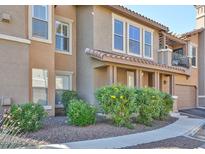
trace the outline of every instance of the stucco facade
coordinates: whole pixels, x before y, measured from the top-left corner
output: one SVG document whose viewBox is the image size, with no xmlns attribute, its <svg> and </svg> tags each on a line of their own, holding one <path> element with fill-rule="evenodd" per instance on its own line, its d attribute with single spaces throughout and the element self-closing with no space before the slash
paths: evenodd
<svg viewBox="0 0 205 154">
<path fill-rule="evenodd" d="M 32 37 L 31 15 L 32 16 L 31 6 L 0 6 L 0 14 L 5 13 L 11 17 L 10 22 L 0 22 L 0 72 L 0 81 L 0 96 L 11 98 L 13 103 L 21 103 L 33 101 L 32 72 L 33 69 L 40 69 L 48 71 L 47 99 L 49 103 L 44 107 L 51 115 L 55 115 L 56 110 L 55 100 L 56 102 L 56 77 L 59 72 L 68 73 L 72 75 L 72 85 L 71 90 L 76 90 L 80 97 L 92 104 L 97 105 L 94 94 L 97 88 L 111 84 L 123 84 L 128 86 L 140 88 L 143 87 L 153 87 L 163 91 L 169 93 L 173 96 L 179 96 L 178 109 L 196 107 L 204 102 L 205 94 L 204 72 L 198 70 L 204 70 L 205 52 L 205 35 L 204 31 L 192 35 L 186 36 L 186 40 L 173 35 L 168 32 L 168 27 L 154 21 L 131 11 L 121 6 L 66 6 L 57 5 L 53 6 L 49 6 L 48 25 L 48 40 L 44 40 Z M 182 48 L 184 52 L 184 56 L 189 56 L 189 44 L 195 44 L 197 47 L 197 67 L 188 67 L 184 68 L 172 65 L 172 54 L 177 49 Z M 71 29 L 70 36 L 70 40 L 69 53 L 62 52 L 56 49 L 56 20 L 65 23 L 69 23 Z M 140 56 L 133 55 L 129 52 L 128 33 L 129 25 L 137 25 L 140 29 Z M 124 25 L 123 52 L 115 52 L 113 46 L 114 42 L 113 35 L 113 22 L 115 18 L 121 20 Z M 150 58 L 145 57 L 144 36 L 144 31 L 151 31 L 151 51 L 153 51 Z M 196 20 L 203 28 L 203 21 Z M 186 100 L 186 96 L 192 96 L 192 99 Z M 186 91 L 182 93 L 179 91 Z M 185 101 L 189 103 L 182 103 Z"/>
<path fill-rule="evenodd" d="M 25 6 L 0 6 L 0 14 L 5 13 L 10 14 L 11 18 L 10 22 L 0 22 L 0 30 L 1 38 L 8 38 L 6 39 L 0 39 L 0 76 L 0 100 L 2 104 L 4 99 L 4 98 L 8 98 L 12 101 L 18 103 L 23 103 L 29 101 L 29 43 L 26 33 L 27 29 L 26 24 L 27 26 L 26 19 Z M 13 36 L 10 40 L 9 36 Z"/>
<path fill-rule="evenodd" d="M 32 69 L 44 69 L 48 71 L 48 104 L 45 108 L 49 113 L 51 115 L 55 115 L 55 99 L 56 81 L 55 77 L 57 72 L 68 72 L 72 74 L 72 85 L 71 89 L 76 91 L 76 6 L 51 6 L 51 19 L 48 21 L 51 22 L 51 35 L 52 37 L 51 42 L 44 42 L 30 38 L 29 34 L 31 30 L 29 26 L 29 8 L 32 6 L 0 6 L 0 14 L 7 13 L 11 18 L 11 22 L 4 22 L 0 23 L 0 33 L 4 35 L 0 39 L 1 44 L 0 48 L 1 66 L 1 71 L 0 78 L 2 82 L 0 82 L 0 96 L 7 97 L 11 98 L 12 103 L 23 103 L 33 101 L 32 82 Z M 55 20 L 63 20 L 61 21 L 67 20 L 71 21 L 72 25 L 72 29 L 71 34 L 72 38 L 71 43 L 71 54 L 68 54 L 57 51 L 55 45 L 55 32 L 56 34 L 55 25 Z"/>
</svg>

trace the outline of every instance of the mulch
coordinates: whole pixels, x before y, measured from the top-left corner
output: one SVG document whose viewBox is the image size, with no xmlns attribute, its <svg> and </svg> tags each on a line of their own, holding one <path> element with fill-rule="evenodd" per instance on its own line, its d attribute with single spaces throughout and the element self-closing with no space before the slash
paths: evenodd
<svg viewBox="0 0 205 154">
<path fill-rule="evenodd" d="M 176 121 L 177 119 L 178 118 L 169 117 L 165 120 L 163 121 L 155 120 L 152 124 L 152 126 L 147 126 L 140 124 L 135 124 L 133 129 L 129 129 L 124 127 L 117 127 L 113 125 L 111 121 L 104 120 L 100 120 L 94 125 L 87 126 L 85 127 L 81 127 L 73 126 L 68 124 L 67 121 L 66 117 L 62 116 L 63 117 L 49 117 L 44 120 L 44 124 L 42 129 L 36 132 L 34 132 L 27 134 L 27 138 L 35 139 L 35 140 L 43 142 L 45 144 L 54 144 L 78 141 L 96 139 L 103 138 L 112 137 L 131 134 L 135 133 L 148 131 L 160 128 L 168 125 Z"/>
</svg>

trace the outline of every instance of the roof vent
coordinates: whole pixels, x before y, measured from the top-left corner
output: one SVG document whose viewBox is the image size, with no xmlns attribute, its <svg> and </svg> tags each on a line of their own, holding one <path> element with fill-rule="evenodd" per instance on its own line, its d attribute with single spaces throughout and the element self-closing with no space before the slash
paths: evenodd
<svg viewBox="0 0 205 154">
<path fill-rule="evenodd" d="M 7 13 L 1 13 L 0 16 L 0 22 L 4 22 L 9 23 L 11 20 L 11 15 Z"/>
</svg>

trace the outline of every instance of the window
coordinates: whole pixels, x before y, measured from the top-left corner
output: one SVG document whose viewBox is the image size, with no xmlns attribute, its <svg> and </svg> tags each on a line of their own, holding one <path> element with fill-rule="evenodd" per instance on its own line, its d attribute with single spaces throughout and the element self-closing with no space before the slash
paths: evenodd
<svg viewBox="0 0 205 154">
<path fill-rule="evenodd" d="M 152 33 L 145 30 L 144 33 L 144 56 L 147 58 L 152 58 Z"/>
<path fill-rule="evenodd" d="M 56 21 L 55 25 L 56 23 L 56 49 L 61 51 L 70 52 L 70 25 L 68 24 L 57 21 Z"/>
<path fill-rule="evenodd" d="M 197 50 L 196 52 L 196 47 L 192 45 L 191 46 L 190 54 L 191 60 L 191 62 L 192 66 L 197 67 L 197 52 L 196 54 Z"/>
<path fill-rule="evenodd" d="M 130 25 L 129 26 L 129 52 L 135 54 L 140 55 L 140 28 Z"/>
<path fill-rule="evenodd" d="M 55 104 L 58 105 L 62 105 L 62 101 L 60 100 L 62 100 L 62 96 L 63 92 L 65 92 L 67 90 L 72 90 L 72 82 L 71 75 L 56 75 L 56 89 Z"/>
<path fill-rule="evenodd" d="M 114 49 L 116 50 L 123 51 L 124 49 L 124 29 L 123 25 L 124 26 L 122 21 L 115 19 L 114 20 Z"/>
<path fill-rule="evenodd" d="M 42 105 L 47 105 L 48 103 L 48 74 L 47 70 L 39 69 L 32 69 L 32 90 L 33 98 L 33 102 L 38 103 Z"/>
<path fill-rule="evenodd" d="M 42 38 L 44 39 L 48 39 L 48 6 L 40 5 L 34 5 L 32 8 L 32 36 Z"/>
<path fill-rule="evenodd" d="M 174 49 L 173 52 L 179 55 L 183 56 L 184 55 L 183 48 L 177 48 L 179 49 Z"/>
</svg>

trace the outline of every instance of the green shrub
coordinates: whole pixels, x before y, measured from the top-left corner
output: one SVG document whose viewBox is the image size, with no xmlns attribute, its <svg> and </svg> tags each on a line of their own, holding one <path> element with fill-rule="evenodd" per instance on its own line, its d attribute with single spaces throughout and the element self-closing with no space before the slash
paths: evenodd
<svg viewBox="0 0 205 154">
<path fill-rule="evenodd" d="M 172 112 L 173 106 L 173 102 L 174 104 L 172 96 L 169 94 L 162 92 L 160 93 L 162 100 L 163 100 L 161 109 L 160 110 L 160 119 L 162 119 L 162 120 L 166 118 L 168 115 L 171 110 Z"/>
<path fill-rule="evenodd" d="M 10 110 L 8 114 L 8 116 L 10 119 L 10 121 L 8 122 L 15 123 L 16 126 L 22 130 L 20 131 L 26 132 L 35 131 L 39 130 L 42 126 L 42 121 L 45 116 L 46 116 L 46 112 L 44 110 L 43 106 L 39 104 L 29 103 L 25 103 L 27 104 L 17 105 L 12 105 Z"/>
<path fill-rule="evenodd" d="M 96 108 L 89 105 L 89 104 L 82 100 L 78 99 L 72 99 L 74 100 L 70 100 L 69 106 L 67 114 L 68 118 L 68 121 L 72 124 L 78 126 L 86 126 L 92 124 L 94 124 L 96 120 Z"/>
<path fill-rule="evenodd" d="M 150 125 L 153 120 L 154 119 L 158 119 L 160 118 L 160 114 L 162 106 L 163 100 L 160 94 L 160 91 L 157 90 L 153 88 L 141 88 L 143 89 L 138 89 L 135 91 L 136 97 L 136 102 L 135 102 L 138 107 L 139 107 L 139 111 L 138 122 L 142 123 L 146 125 Z"/>
<path fill-rule="evenodd" d="M 134 101 L 135 97 L 134 89 L 132 89 L 122 85 L 114 85 L 110 86 L 106 86 L 101 88 L 97 90 L 95 94 L 96 98 L 99 102 L 100 105 L 106 114 L 109 114 L 114 123 L 118 126 L 130 126 L 130 118 L 132 113 L 135 112 L 136 109 L 134 105 L 135 99 Z"/>
<path fill-rule="evenodd" d="M 70 101 L 74 99 L 78 99 L 77 92 L 76 91 L 72 91 L 69 90 L 65 91 L 62 95 L 62 102 L 64 106 L 65 112 L 67 113 L 68 112 L 68 108 Z"/>
</svg>

